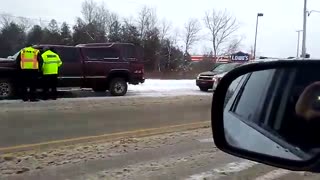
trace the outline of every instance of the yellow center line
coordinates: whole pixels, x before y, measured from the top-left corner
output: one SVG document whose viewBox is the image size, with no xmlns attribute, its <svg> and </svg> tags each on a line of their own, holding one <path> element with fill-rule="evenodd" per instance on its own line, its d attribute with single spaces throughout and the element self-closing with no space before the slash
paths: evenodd
<svg viewBox="0 0 320 180">
<path fill-rule="evenodd" d="M 93 141 L 104 140 L 113 140 L 122 138 L 133 137 L 140 137 L 160 134 L 180 131 L 189 130 L 206 127 L 210 127 L 210 121 L 203 121 L 201 122 L 184 124 L 154 128 L 142 129 L 131 131 L 122 132 L 107 134 L 92 136 L 87 136 L 75 138 L 65 139 L 38 143 L 30 144 L 26 144 L 14 146 L 0 148 L 0 153 L 4 153 L 24 151 L 30 150 L 55 146 L 68 145 Z"/>
</svg>

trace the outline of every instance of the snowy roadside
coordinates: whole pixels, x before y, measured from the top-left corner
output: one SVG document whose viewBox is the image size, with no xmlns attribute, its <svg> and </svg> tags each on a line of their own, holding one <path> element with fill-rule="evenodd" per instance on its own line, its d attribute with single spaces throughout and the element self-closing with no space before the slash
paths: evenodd
<svg viewBox="0 0 320 180">
<path fill-rule="evenodd" d="M 129 85 L 128 90 L 128 95 L 130 96 L 134 95 L 135 96 L 162 96 L 183 95 L 201 95 L 212 94 L 209 92 L 201 92 L 197 86 L 196 87 L 196 82 L 197 81 L 188 79 L 189 80 L 169 80 L 151 79 L 147 79 L 144 84 L 136 85 Z"/>
<path fill-rule="evenodd" d="M 100 109 L 106 109 L 111 108 L 111 109 L 128 107 L 135 108 L 149 107 L 153 105 L 160 104 L 181 104 L 188 103 L 188 104 L 196 102 L 203 101 L 207 102 L 211 101 L 212 96 L 213 95 L 210 94 L 206 95 L 191 96 L 185 95 L 172 96 L 156 97 L 138 97 L 134 96 L 125 98 L 118 97 L 96 98 L 74 98 L 66 100 L 67 99 L 59 99 L 55 101 L 43 101 L 35 102 L 7 101 L 0 101 L 0 112 L 4 112 L 6 113 L 10 112 L 23 111 L 44 111 L 53 110 L 72 111 L 76 110 L 77 111 L 93 109 L 95 110 Z"/>
<path fill-rule="evenodd" d="M 112 142 L 105 142 L 80 144 L 56 149 L 45 149 L 29 152 L 20 153 L 3 156 L 0 159 L 0 179 L 17 180 L 31 180 L 38 179 L 55 180 L 59 179 L 78 180 L 97 180 L 126 179 L 130 180 L 151 179 L 175 179 L 198 180 L 212 179 L 227 180 L 247 179 L 264 180 L 278 180 L 305 179 L 314 180 L 319 179 L 319 175 L 311 173 L 297 172 L 279 169 L 229 155 L 218 150 L 214 145 L 210 128 L 203 128 L 203 129 L 152 136 L 141 138 L 127 138 Z"/>
<path fill-rule="evenodd" d="M 212 92 L 203 92 L 199 90 L 195 83 L 195 80 L 169 80 L 151 79 L 147 79 L 144 84 L 134 85 L 129 85 L 127 94 L 125 96 L 117 97 L 110 96 L 109 92 L 103 93 L 94 93 L 91 89 L 69 88 L 59 88 L 59 91 L 62 97 L 57 101 L 74 101 L 93 100 L 106 99 L 104 100 L 125 99 L 133 98 L 140 97 L 138 98 L 148 97 L 163 98 L 167 96 L 169 97 L 178 96 L 185 96 L 189 95 L 194 96 L 212 96 Z M 19 103 L 22 101 L 20 100 L 1 100 L 0 104 Z"/>
<path fill-rule="evenodd" d="M 44 169 L 48 169 L 56 167 L 78 164 L 96 160 L 112 158 L 112 157 L 119 156 L 147 149 L 155 149 L 165 145 L 173 145 L 183 141 L 186 139 L 194 139 L 212 136 L 209 128 L 205 128 L 196 130 L 172 133 L 140 138 L 127 138 L 112 142 L 104 142 L 102 141 L 98 142 L 81 144 L 69 146 L 61 147 L 57 149 L 41 149 L 33 151 L 2 155 L 0 158 L 0 178 L 2 178 L 14 175 L 33 172 L 38 172 Z"/>
<path fill-rule="evenodd" d="M 144 83 L 143 84 L 135 85 L 129 85 L 129 90 L 132 91 L 144 92 L 145 91 L 157 91 L 161 92 L 176 91 L 199 91 L 199 89 L 196 85 L 196 81 L 194 80 L 189 79 L 181 80 L 170 80 L 152 79 L 146 79 Z"/>
</svg>

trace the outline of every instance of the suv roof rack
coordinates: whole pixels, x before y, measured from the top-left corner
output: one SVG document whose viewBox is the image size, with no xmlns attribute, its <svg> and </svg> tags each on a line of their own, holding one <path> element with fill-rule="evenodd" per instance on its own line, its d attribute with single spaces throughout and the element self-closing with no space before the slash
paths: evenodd
<svg viewBox="0 0 320 180">
<path fill-rule="evenodd" d="M 118 45 L 130 45 L 134 46 L 134 44 L 132 43 L 127 43 L 113 42 L 109 42 L 107 43 L 93 43 L 79 44 L 75 46 L 78 47 L 84 47 L 97 46 L 110 47 Z"/>
<path fill-rule="evenodd" d="M 47 47 L 45 46 L 52 47 L 73 47 L 75 46 L 61 45 L 47 44 L 36 44 L 32 46 L 37 47 Z"/>
</svg>

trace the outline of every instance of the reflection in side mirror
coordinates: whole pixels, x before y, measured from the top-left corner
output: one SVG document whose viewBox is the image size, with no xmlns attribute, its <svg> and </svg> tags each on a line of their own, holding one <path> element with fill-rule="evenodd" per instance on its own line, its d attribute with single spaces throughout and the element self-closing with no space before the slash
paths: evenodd
<svg viewBox="0 0 320 180">
<path fill-rule="evenodd" d="M 246 74 L 238 78 L 231 83 L 228 89 L 225 99 L 224 122 L 225 133 L 227 141 L 233 146 L 263 154 L 285 158 L 292 160 L 298 160 L 309 157 L 308 152 L 304 146 L 305 139 L 295 137 L 295 133 L 301 131 L 298 124 L 303 123 L 304 119 L 297 116 L 294 108 L 296 103 L 294 98 L 297 96 L 298 91 L 295 87 L 295 78 L 291 78 L 296 71 L 293 69 L 268 69 L 270 70 L 259 71 Z M 279 107 L 279 102 L 286 102 Z M 299 142 L 300 139 L 304 142 Z"/>
<path fill-rule="evenodd" d="M 305 170 L 311 164 L 304 164 L 304 166 L 295 165 L 295 163 L 306 163 L 315 159 L 320 153 L 320 61 L 310 62 L 295 61 L 289 62 L 271 62 L 252 65 L 246 65 L 229 73 L 223 78 L 218 86 L 213 99 L 212 115 L 213 133 L 217 147 L 232 154 L 284 168 L 298 170 Z M 274 67 L 272 68 L 263 68 L 265 63 L 267 67 Z M 238 73 L 244 68 L 244 73 Z M 282 161 L 275 161 L 277 157 Z M 219 109 L 214 113 L 214 108 Z M 238 74 L 236 77 L 232 74 Z M 222 131 L 217 128 L 223 128 Z"/>
</svg>

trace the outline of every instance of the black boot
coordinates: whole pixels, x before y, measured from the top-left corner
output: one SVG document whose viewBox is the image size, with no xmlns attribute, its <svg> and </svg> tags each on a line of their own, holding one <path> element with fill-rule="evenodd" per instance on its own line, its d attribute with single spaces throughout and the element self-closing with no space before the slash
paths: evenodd
<svg viewBox="0 0 320 180">
<path fill-rule="evenodd" d="M 31 102 L 35 102 L 40 101 L 38 99 L 34 98 L 30 99 Z"/>
<path fill-rule="evenodd" d="M 32 102 L 36 102 L 39 101 L 36 97 L 34 93 L 31 93 L 30 98 L 31 103 Z"/>
</svg>

